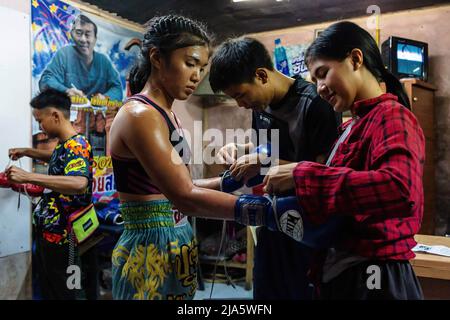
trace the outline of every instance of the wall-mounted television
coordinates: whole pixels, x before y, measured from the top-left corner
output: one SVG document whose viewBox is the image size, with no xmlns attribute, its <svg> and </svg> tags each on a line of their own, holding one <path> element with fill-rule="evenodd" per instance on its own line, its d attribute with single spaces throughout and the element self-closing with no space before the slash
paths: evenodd
<svg viewBox="0 0 450 320">
<path fill-rule="evenodd" d="M 427 82 L 428 74 L 428 44 L 423 42 L 392 36 L 382 43 L 382 55 L 385 66 L 395 75 L 400 78 L 417 78 Z"/>
</svg>

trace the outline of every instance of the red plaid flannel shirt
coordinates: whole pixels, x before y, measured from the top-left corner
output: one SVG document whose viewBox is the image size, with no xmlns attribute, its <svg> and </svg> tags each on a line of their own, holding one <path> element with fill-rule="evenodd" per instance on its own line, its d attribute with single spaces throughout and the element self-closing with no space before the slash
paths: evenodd
<svg viewBox="0 0 450 320">
<path fill-rule="evenodd" d="M 415 256 L 411 250 L 416 244 L 413 237 L 419 230 L 423 214 L 423 185 L 422 180 L 425 149 L 424 135 L 416 118 L 409 110 L 397 102 L 397 97 L 391 94 L 384 94 L 376 98 L 356 102 L 352 107 L 352 114 L 357 118 L 346 140 L 338 147 L 330 167 L 312 162 L 300 162 L 294 170 L 294 175 L 297 196 L 309 219 L 314 223 L 323 223 L 329 216 L 336 215 L 349 216 L 351 220 L 351 231 L 345 235 L 336 247 L 358 255 L 375 259 L 385 259 L 408 260 Z M 351 121 L 343 124 L 340 129 L 341 134 Z"/>
</svg>

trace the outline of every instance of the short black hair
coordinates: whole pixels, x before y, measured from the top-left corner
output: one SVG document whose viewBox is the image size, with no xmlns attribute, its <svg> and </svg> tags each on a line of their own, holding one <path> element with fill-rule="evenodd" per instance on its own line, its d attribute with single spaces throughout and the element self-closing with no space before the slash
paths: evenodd
<svg viewBox="0 0 450 320">
<path fill-rule="evenodd" d="M 244 83 L 252 83 L 255 77 L 255 73 L 258 68 L 265 68 L 269 70 L 274 70 L 273 62 L 269 53 L 263 44 L 254 38 L 245 37 L 228 39 L 217 48 L 212 58 L 209 79 L 211 87 L 215 92 L 229 88 L 232 85 L 238 85 Z"/>
<path fill-rule="evenodd" d="M 71 100 L 68 95 L 64 92 L 62 92 L 52 88 L 48 88 L 43 91 L 33 98 L 30 102 L 31 107 L 35 109 L 41 110 L 49 107 L 53 107 L 63 112 L 64 116 L 68 119 L 70 118 L 70 114 Z"/>
<path fill-rule="evenodd" d="M 91 19 L 84 15 L 78 15 L 73 22 L 71 32 L 73 31 L 76 23 L 78 22 L 81 24 L 79 25 L 92 24 L 94 27 L 94 34 L 97 39 L 97 26 Z"/>
</svg>

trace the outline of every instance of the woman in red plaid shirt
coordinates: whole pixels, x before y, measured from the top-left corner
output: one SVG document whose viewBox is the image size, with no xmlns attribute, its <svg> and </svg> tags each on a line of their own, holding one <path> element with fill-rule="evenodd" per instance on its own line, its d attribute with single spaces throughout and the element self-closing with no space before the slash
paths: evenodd
<svg viewBox="0 0 450 320">
<path fill-rule="evenodd" d="M 339 22 L 324 30 L 306 51 L 307 64 L 320 96 L 326 100 L 339 112 L 350 110 L 353 118 L 341 126 L 341 136 L 331 151 L 326 165 L 305 161 L 295 164 L 272 168 L 265 180 L 266 192 L 276 195 L 295 188 L 299 203 L 312 223 L 321 224 L 333 216 L 342 216 L 349 220 L 350 227 L 335 246 L 324 254 L 320 264 L 319 299 L 423 299 L 422 291 L 409 261 L 415 256 L 411 249 L 415 246 L 414 236 L 419 230 L 423 213 L 423 185 L 422 180 L 425 150 L 424 134 L 416 118 L 409 109 L 409 101 L 399 81 L 385 68 L 376 43 L 368 32 L 351 22 Z M 379 82 L 385 82 L 388 93 L 384 93 Z"/>
</svg>

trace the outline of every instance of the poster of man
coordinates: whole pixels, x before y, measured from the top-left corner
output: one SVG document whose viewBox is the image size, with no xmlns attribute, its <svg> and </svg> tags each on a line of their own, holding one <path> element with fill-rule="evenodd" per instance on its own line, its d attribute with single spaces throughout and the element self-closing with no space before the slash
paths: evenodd
<svg viewBox="0 0 450 320">
<path fill-rule="evenodd" d="M 112 100 L 122 100 L 123 94 L 119 75 L 109 59 L 103 54 L 95 51 L 95 45 L 97 41 L 97 25 L 85 15 L 81 14 L 74 21 L 70 32 L 73 43 L 59 49 L 42 74 L 39 83 L 39 88 L 41 91 L 49 87 L 68 93 L 69 96 L 78 96 L 90 98 L 95 95 L 99 95 L 103 98 L 107 97 Z"/>
<path fill-rule="evenodd" d="M 81 11 L 77 8 L 58 0 L 34 0 L 32 4 L 33 57 L 32 78 L 33 96 L 47 88 L 52 88 L 65 92 L 71 97 L 72 103 L 71 119 L 77 132 L 82 133 L 90 140 L 94 155 L 103 156 L 108 154 L 107 146 L 108 130 L 107 123 L 111 122 L 117 109 L 121 106 L 126 93 L 126 75 L 136 59 L 139 50 L 126 50 L 126 44 L 132 39 L 140 37 L 140 33 L 94 15 Z M 40 131 L 38 125 L 34 122 L 33 133 L 36 147 L 50 149 L 54 147 L 54 143 L 46 138 Z"/>
</svg>

